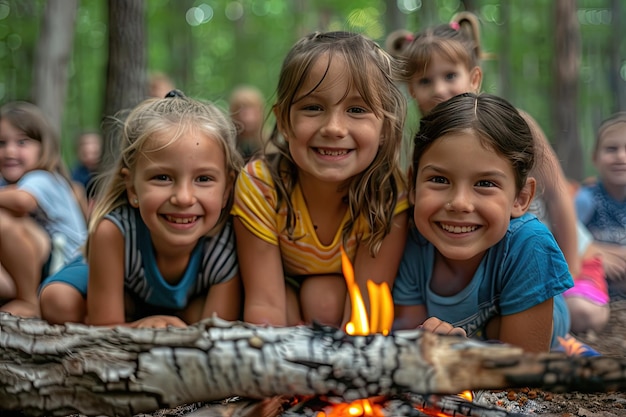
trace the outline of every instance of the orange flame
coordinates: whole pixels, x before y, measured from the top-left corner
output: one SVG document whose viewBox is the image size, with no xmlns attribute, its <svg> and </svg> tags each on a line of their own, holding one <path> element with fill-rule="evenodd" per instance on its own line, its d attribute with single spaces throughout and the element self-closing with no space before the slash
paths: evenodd
<svg viewBox="0 0 626 417">
<path fill-rule="evenodd" d="M 370 314 L 369 318 L 361 292 L 355 281 L 353 268 L 347 255 L 341 246 L 342 268 L 351 302 L 352 308 L 352 312 L 350 320 L 346 325 L 346 333 L 353 335 L 366 335 L 374 333 L 381 333 L 385 335 L 389 334 L 393 324 L 393 303 L 390 288 L 386 282 L 378 284 L 370 280 L 367 281 L 367 288 L 370 301 Z"/>
<path fill-rule="evenodd" d="M 392 327 L 394 316 L 393 301 L 390 289 L 386 282 L 378 284 L 370 280 L 367 281 L 367 290 L 370 301 L 370 311 L 369 318 L 360 289 L 355 281 L 353 267 L 342 246 L 341 248 L 342 268 L 352 307 L 351 319 L 346 325 L 346 333 L 352 335 L 366 335 L 374 333 L 380 333 L 388 335 Z M 317 413 L 315 417 L 384 417 L 383 407 L 379 404 L 368 399 L 360 399 L 347 403 L 332 404 L 328 410 Z M 432 409 L 416 407 L 429 415 L 439 417 L 450 417 L 450 415 Z M 464 391 L 460 396 L 471 401 L 472 397 L 471 391 Z"/>
</svg>

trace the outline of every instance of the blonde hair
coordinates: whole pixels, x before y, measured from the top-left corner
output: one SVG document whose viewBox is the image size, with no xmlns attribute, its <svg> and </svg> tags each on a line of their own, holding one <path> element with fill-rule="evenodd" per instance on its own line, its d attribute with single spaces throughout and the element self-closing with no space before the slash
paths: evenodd
<svg viewBox="0 0 626 417">
<path fill-rule="evenodd" d="M 596 139 L 594 144 L 593 155 L 595 159 L 595 157 L 599 148 L 602 139 L 608 129 L 618 124 L 622 123 L 626 124 L 626 112 L 617 112 L 602 122 L 597 132 Z"/>
<path fill-rule="evenodd" d="M 429 65 L 433 55 L 438 53 L 452 62 L 461 62 L 470 70 L 480 65 L 480 61 L 485 58 L 482 52 L 480 42 L 480 23 L 477 17 L 469 12 L 461 12 L 454 16 L 450 23 L 431 27 L 415 34 L 402 29 L 393 32 L 386 38 L 386 47 L 389 53 L 405 62 L 404 78 L 406 82 L 417 74 L 421 74 Z"/>
<path fill-rule="evenodd" d="M 353 229 L 356 221 L 361 216 L 367 220 L 371 234 L 367 241 L 372 256 L 377 253 L 384 237 L 390 232 L 395 207 L 400 191 L 404 189 L 405 179 L 399 168 L 399 157 L 406 114 L 406 99 L 397 86 L 399 70 L 396 61 L 373 41 L 362 35 L 346 32 L 315 32 L 300 39 L 292 48 L 283 62 L 277 89 L 277 98 L 273 108 L 277 123 L 268 143 L 274 146 L 278 151 L 275 157 L 268 158 L 271 174 L 277 189 L 279 206 L 283 201 L 287 206 L 287 233 L 294 239 L 295 215 L 290 197 L 298 180 L 298 168 L 290 155 L 288 144 L 279 136 L 278 125 L 286 133 L 293 134 L 293 127 L 290 121 L 291 109 L 294 104 L 314 91 L 301 92 L 301 86 L 320 57 L 329 56 L 328 67 L 333 59 L 344 59 L 348 68 L 346 73 L 351 75 L 350 86 L 356 89 L 377 117 L 383 120 L 380 147 L 374 160 L 363 172 L 349 180 L 345 186 L 348 191 L 348 202 L 350 218 L 341 234 L 345 243 Z"/>
<path fill-rule="evenodd" d="M 39 107 L 31 103 L 23 101 L 15 101 L 3 105 L 0 109 L 0 119 L 5 119 L 15 128 L 21 131 L 29 138 L 39 142 L 41 145 L 41 153 L 36 168 L 37 169 L 43 170 L 59 174 L 71 184 L 69 173 L 61 157 L 60 141 L 58 136 Z"/>
<path fill-rule="evenodd" d="M 262 93 L 258 88 L 252 86 L 242 85 L 235 88 L 232 92 L 229 98 L 229 106 L 231 113 L 237 111 L 244 106 L 252 106 L 260 108 L 264 108 L 264 101 Z"/>
<path fill-rule="evenodd" d="M 128 204 L 125 179 L 121 172 L 124 167 L 132 173 L 136 169 L 137 159 L 154 134 L 173 128 L 178 132 L 164 148 L 177 141 L 184 132 L 191 127 L 204 133 L 218 142 L 224 152 L 228 181 L 233 184 L 242 165 L 241 157 L 234 147 L 235 129 L 226 114 L 213 104 L 184 97 L 181 92 L 171 97 L 163 98 L 149 98 L 133 108 L 124 120 L 116 118 L 116 122 L 122 125 L 119 136 L 119 154 L 115 163 L 109 170 L 104 172 L 97 178 L 99 190 L 89 224 L 89 236 L 91 236 L 102 218 L 116 208 Z M 230 194 L 227 205 L 223 208 L 214 231 L 224 224 L 228 218 L 234 195 Z"/>
</svg>

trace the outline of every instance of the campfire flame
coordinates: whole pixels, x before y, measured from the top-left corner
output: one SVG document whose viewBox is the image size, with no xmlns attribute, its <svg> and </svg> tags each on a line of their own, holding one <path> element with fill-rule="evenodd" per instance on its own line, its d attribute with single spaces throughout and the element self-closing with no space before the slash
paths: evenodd
<svg viewBox="0 0 626 417">
<path fill-rule="evenodd" d="M 351 320 L 346 325 L 346 333 L 352 335 L 357 335 L 361 336 L 378 333 L 388 335 L 392 327 L 394 316 L 393 303 L 390 288 L 386 282 L 378 284 L 370 280 L 367 281 L 367 287 L 370 303 L 370 309 L 369 320 L 365 303 L 358 285 L 355 281 L 353 267 L 342 246 L 341 250 L 342 262 L 342 268 L 351 302 L 352 308 Z"/>
<path fill-rule="evenodd" d="M 367 281 L 367 292 L 369 297 L 370 311 L 368 315 L 360 289 L 355 280 L 353 267 L 342 246 L 341 248 L 342 269 L 351 303 L 352 309 L 351 317 L 345 328 L 347 334 L 362 336 L 377 333 L 388 335 L 392 328 L 394 316 L 394 308 L 390 288 L 386 282 L 378 284 L 370 280 Z M 329 406 L 326 411 L 317 412 L 316 417 L 384 417 L 383 407 L 379 398 L 361 399 L 346 403 L 340 403 Z M 451 417 L 451 415 L 427 406 L 414 406 L 427 416 L 440 417 Z M 468 401 L 472 401 L 473 396 L 471 391 L 466 391 L 458 395 Z"/>
</svg>

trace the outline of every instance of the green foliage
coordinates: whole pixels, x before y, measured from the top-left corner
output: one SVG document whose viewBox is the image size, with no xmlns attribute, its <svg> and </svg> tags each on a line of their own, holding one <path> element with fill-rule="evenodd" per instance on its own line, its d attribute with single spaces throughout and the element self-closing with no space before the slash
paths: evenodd
<svg viewBox="0 0 626 417">
<path fill-rule="evenodd" d="M 177 86 L 189 95 L 213 100 L 225 107 L 229 92 L 240 83 L 252 84 L 260 88 L 267 99 L 269 110 L 283 57 L 291 46 L 301 36 L 314 30 L 350 30 L 365 33 L 382 44 L 387 34 L 398 27 L 385 27 L 392 12 L 405 17 L 406 28 L 415 31 L 433 21 L 446 22 L 464 6 L 460 0 L 316 0 L 146 0 L 146 32 L 148 71 L 167 73 Z M 505 24 L 502 20 L 504 0 L 472 0 L 482 24 L 482 46 L 493 58 L 484 61 L 483 90 L 498 94 L 504 90 L 500 76 L 501 62 L 498 55 L 502 48 L 508 48 L 510 72 L 507 98 L 536 118 L 549 135 L 553 136 L 551 99 L 553 86 L 554 26 L 553 20 L 554 4 L 553 0 L 508 1 L 510 21 Z M 69 72 L 69 87 L 63 123 L 64 155 L 70 163 L 74 157 L 73 139 L 80 130 L 98 128 L 102 115 L 107 59 L 107 2 L 103 0 L 81 1 L 77 17 L 74 49 Z M 583 50 L 579 95 L 579 117 L 584 151 L 588 151 L 596 127 L 601 119 L 616 110 L 607 75 L 612 70 L 606 54 L 610 37 L 610 0 L 578 0 Z M 18 99 L 30 99 L 31 93 L 33 59 L 45 0 L 0 0 L 0 103 Z M 415 131 L 418 119 L 415 107 L 411 106 L 407 126 L 408 136 Z"/>
</svg>

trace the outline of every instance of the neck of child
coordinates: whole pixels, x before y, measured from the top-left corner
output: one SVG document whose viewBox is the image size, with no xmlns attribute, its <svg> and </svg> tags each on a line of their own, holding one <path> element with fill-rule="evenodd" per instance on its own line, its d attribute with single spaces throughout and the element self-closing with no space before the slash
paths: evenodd
<svg viewBox="0 0 626 417">
<path fill-rule="evenodd" d="M 313 179 L 306 175 L 300 175 L 299 184 L 303 194 L 308 204 L 314 203 L 314 200 L 322 200 L 328 207 L 341 206 L 345 201 L 348 191 L 347 187 L 344 187 L 342 183 L 336 182 L 325 182 Z"/>
<path fill-rule="evenodd" d="M 441 296 L 451 296 L 456 294 L 463 290 L 472 280 L 484 256 L 484 253 L 467 260 L 458 260 L 445 257 L 437 251 L 430 284 L 432 291 Z"/>
<path fill-rule="evenodd" d="M 615 200 L 619 202 L 626 202 L 626 186 L 619 184 L 610 184 L 606 182 L 603 182 L 603 185 L 607 193 Z"/>
</svg>

